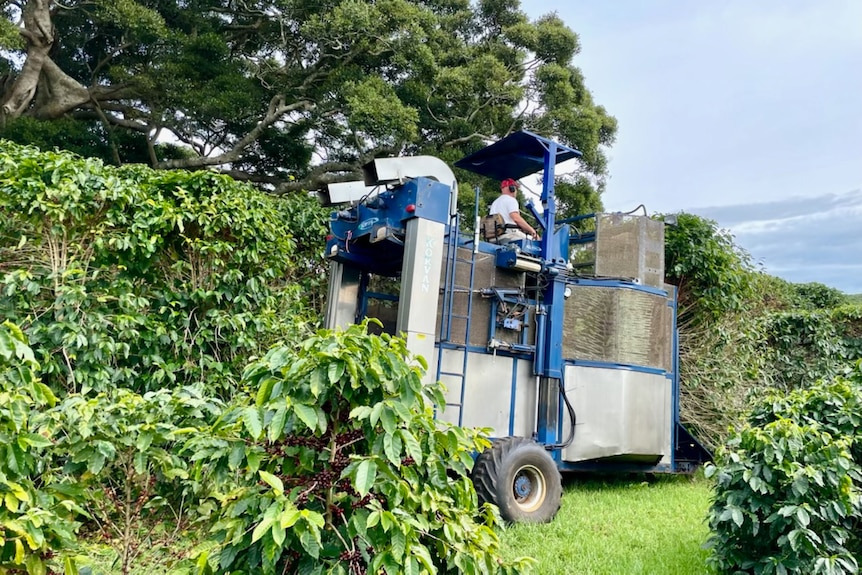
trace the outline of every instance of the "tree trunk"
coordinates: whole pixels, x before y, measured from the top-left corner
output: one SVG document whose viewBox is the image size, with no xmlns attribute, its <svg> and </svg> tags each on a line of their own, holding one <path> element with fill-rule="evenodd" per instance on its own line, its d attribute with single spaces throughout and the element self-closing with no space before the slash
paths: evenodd
<svg viewBox="0 0 862 575">
<path fill-rule="evenodd" d="M 20 31 L 26 42 L 27 57 L 22 69 L 8 91 L 4 94 L 0 103 L 0 115 L 4 118 L 17 118 L 28 108 L 35 94 L 44 63 L 48 58 L 49 51 L 54 41 L 53 26 L 50 12 L 51 0 L 29 0 L 23 10 L 24 29 Z"/>
<path fill-rule="evenodd" d="M 43 64 L 36 94 L 34 107 L 32 114 L 36 117 L 42 119 L 51 119 L 60 117 L 65 113 L 85 104 L 90 101 L 91 97 L 88 89 L 66 74 L 48 57 Z"/>
</svg>

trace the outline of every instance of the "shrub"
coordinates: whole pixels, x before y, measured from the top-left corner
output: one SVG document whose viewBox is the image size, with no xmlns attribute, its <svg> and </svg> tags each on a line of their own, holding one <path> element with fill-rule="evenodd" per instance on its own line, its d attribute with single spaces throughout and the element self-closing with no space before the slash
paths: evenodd
<svg viewBox="0 0 862 575">
<path fill-rule="evenodd" d="M 38 410 L 51 407 L 56 401 L 54 395 L 35 375 L 38 366 L 22 332 L 9 322 L 0 323 L 0 572 L 45 575 L 49 561 L 55 553 L 73 546 L 78 525 L 73 519 L 81 509 L 75 501 L 76 488 L 63 483 L 51 467 L 44 450 L 52 445 L 53 439 L 40 425 Z M 66 572 L 75 572 L 71 559 Z"/>
<path fill-rule="evenodd" d="M 681 323 L 694 323 L 709 322 L 719 319 L 724 315 L 745 310 L 753 291 L 754 274 L 749 254 L 734 244 L 732 235 L 727 231 L 719 228 L 715 222 L 692 214 L 680 213 L 676 215 L 677 225 L 665 227 L 665 266 L 667 281 L 678 286 Z"/>
<path fill-rule="evenodd" d="M 765 345 L 763 352 L 769 359 L 773 367 L 772 382 L 774 386 L 785 389 L 794 389 L 802 387 L 820 379 L 832 379 L 847 359 L 844 343 L 838 332 L 838 324 L 833 321 L 832 314 L 826 310 L 794 310 L 769 314 L 762 318 L 761 325 Z"/>
<path fill-rule="evenodd" d="M 847 297 L 839 290 L 817 282 L 799 284 L 792 284 L 804 306 L 810 309 L 828 309 L 837 307 L 847 302 Z"/>
<path fill-rule="evenodd" d="M 169 508 L 179 527 L 188 516 L 188 501 L 193 500 L 192 483 L 188 481 L 189 462 L 178 454 L 187 435 L 194 433 L 222 413 L 219 402 L 201 396 L 199 389 L 183 388 L 175 390 L 162 390 L 139 395 L 123 388 L 87 397 L 77 394 L 70 395 L 44 415 L 46 429 L 50 426 L 56 439 L 50 453 L 61 466 L 63 474 L 75 483 L 82 496 L 82 507 L 86 510 L 90 527 L 98 529 L 97 534 L 116 550 L 118 567 L 124 575 L 130 572 L 137 558 L 144 549 L 140 537 L 145 518 L 153 518 L 163 507 Z M 150 537 L 147 544 L 151 546 L 170 544 Z"/>
<path fill-rule="evenodd" d="M 862 364 L 845 377 L 786 394 L 774 394 L 762 399 L 749 416 L 747 425 L 730 439 L 726 447 L 717 454 L 716 465 L 707 467 L 707 475 L 716 477 L 715 495 L 708 518 L 712 533 L 709 544 L 712 548 L 710 562 L 720 573 L 787 574 L 842 574 L 858 572 L 857 558 L 862 550 L 862 537 L 857 529 L 862 516 L 860 489 L 862 485 L 862 432 Z"/>
<path fill-rule="evenodd" d="M 420 367 L 409 364 L 405 341 L 387 336 L 369 336 L 364 325 L 350 327 L 345 331 L 320 331 L 296 349 L 277 347 L 245 370 L 245 382 L 256 390 L 254 401 L 240 402 L 222 418 L 209 435 L 196 436 L 188 445 L 189 454 L 200 463 L 201 482 L 214 486 L 218 510 L 212 533 L 216 548 L 200 556 L 201 572 L 240 574 L 309 573 L 517 573 L 526 561 L 502 562 L 495 528 L 500 520 L 495 507 L 479 507 L 469 475 L 473 453 L 490 445 L 476 432 L 435 422 L 433 409 L 444 404 L 439 384 L 422 386 Z"/>
<path fill-rule="evenodd" d="M 51 153 L 4 143 L 0 156 L 0 296 L 0 314 L 21 325 L 37 353 L 43 381 L 57 392 L 102 391 L 122 386 L 140 392 L 201 382 L 225 396 L 232 394 L 248 355 L 261 354 L 279 338 L 291 336 L 295 318 L 304 319 L 299 303 L 299 288 L 290 284 L 294 243 L 280 216 L 276 200 L 251 187 L 209 172 L 153 171 L 141 166 L 115 168 L 67 153 Z"/>
</svg>

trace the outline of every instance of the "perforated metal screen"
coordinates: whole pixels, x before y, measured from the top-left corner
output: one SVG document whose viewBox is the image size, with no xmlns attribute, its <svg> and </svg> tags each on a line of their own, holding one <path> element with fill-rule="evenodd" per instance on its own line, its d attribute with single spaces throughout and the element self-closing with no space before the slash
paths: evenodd
<svg viewBox="0 0 862 575">
<path fill-rule="evenodd" d="M 595 274 L 600 276 L 638 279 L 642 284 L 661 288 L 664 281 L 664 223 L 646 217 L 620 214 L 601 214 L 596 217 L 596 247 Z"/>
<path fill-rule="evenodd" d="M 468 292 L 470 284 L 470 263 L 471 253 L 469 249 L 458 248 L 458 257 L 460 261 L 456 262 L 455 277 L 455 290 L 453 298 L 450 341 L 459 344 L 465 344 L 466 326 L 466 319 L 469 302 L 472 298 L 472 309 L 470 325 L 469 345 L 484 346 L 488 345 L 490 321 L 491 306 L 490 299 L 474 292 L 481 289 L 490 287 L 507 288 L 524 288 L 525 273 L 510 271 L 495 267 L 494 255 L 481 253 L 475 255 L 474 290 L 472 296 Z M 516 344 L 520 339 L 520 332 L 498 328 L 496 334 L 497 339 Z M 449 271 L 444 269 L 444 276 L 441 285 L 441 295 L 438 309 L 437 334 L 441 333 L 445 301 L 442 290 L 446 280 L 445 275 Z"/>
<path fill-rule="evenodd" d="M 666 298 L 636 290 L 572 285 L 572 294 L 565 303 L 563 352 L 565 358 L 637 365 L 671 370 L 672 330 L 672 311 Z"/>
</svg>

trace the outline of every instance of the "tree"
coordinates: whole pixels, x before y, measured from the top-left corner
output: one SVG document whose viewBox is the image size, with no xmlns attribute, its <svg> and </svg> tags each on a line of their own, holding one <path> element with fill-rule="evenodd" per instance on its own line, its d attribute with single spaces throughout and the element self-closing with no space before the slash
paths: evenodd
<svg viewBox="0 0 862 575">
<path fill-rule="evenodd" d="M 279 193 L 317 188 L 330 181 L 355 178 L 359 164 L 381 155 L 432 153 L 450 161 L 516 129 L 527 128 L 558 139 L 585 152 L 577 175 L 598 187 L 607 171 L 602 147 L 613 143 L 617 122 L 594 101 L 572 59 L 580 49 L 577 36 L 553 13 L 530 22 L 515 0 L 379 0 L 259 0 L 248 2 L 225 0 L 69 0 L 4 0 L 6 19 L 0 20 L 0 74 L 4 74 L 0 109 L 6 137 L 102 157 L 114 163 L 145 162 L 156 168 L 217 168 L 239 179 L 256 182 Z M 177 144 L 160 144 L 168 133 Z"/>
</svg>

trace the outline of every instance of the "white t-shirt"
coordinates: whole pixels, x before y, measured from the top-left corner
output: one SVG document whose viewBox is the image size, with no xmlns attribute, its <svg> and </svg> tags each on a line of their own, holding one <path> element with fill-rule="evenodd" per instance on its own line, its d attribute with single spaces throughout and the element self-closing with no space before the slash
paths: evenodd
<svg viewBox="0 0 862 575">
<path fill-rule="evenodd" d="M 519 205 L 516 198 L 502 193 L 499 197 L 494 200 L 489 210 L 489 215 L 500 214 L 507 225 L 516 225 L 510 214 L 519 211 Z"/>
</svg>

